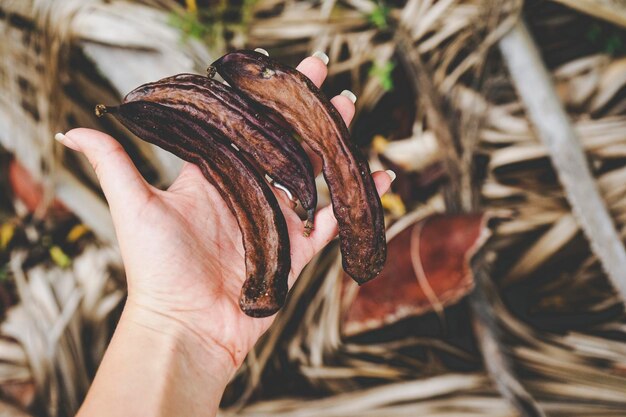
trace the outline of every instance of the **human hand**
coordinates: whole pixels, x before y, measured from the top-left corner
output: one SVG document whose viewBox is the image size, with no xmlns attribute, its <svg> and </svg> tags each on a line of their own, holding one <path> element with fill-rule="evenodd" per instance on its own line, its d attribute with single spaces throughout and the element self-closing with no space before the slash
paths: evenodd
<svg viewBox="0 0 626 417">
<path fill-rule="evenodd" d="M 192 335 L 203 345 L 230 364 L 227 372 L 234 372 L 258 339 L 273 321 L 273 317 L 260 319 L 247 316 L 240 310 L 238 300 L 245 275 L 244 252 L 237 222 L 218 192 L 204 177 L 195 165 L 185 164 L 179 176 L 166 191 L 155 188 L 144 180 L 118 142 L 107 134 L 87 129 L 74 129 L 66 134 L 62 142 L 65 146 L 85 154 L 95 170 L 110 207 L 127 275 L 128 293 L 125 315 L 141 325 L 156 329 L 169 329 L 173 326 Z M 337 233 L 337 225 L 330 206 L 317 211 L 315 228 L 310 237 L 303 237 L 304 224 L 290 207 L 290 202 L 281 191 L 276 191 L 289 231 L 292 264 L 289 279 L 290 287 L 303 268 Z M 319 87 L 327 75 L 326 66 L 319 58 L 308 57 L 297 67 Z M 354 114 L 354 104 L 345 96 L 336 96 L 331 100 L 348 125 Z M 380 195 L 388 189 L 392 179 L 385 172 L 376 172 L 373 176 Z"/>
</svg>

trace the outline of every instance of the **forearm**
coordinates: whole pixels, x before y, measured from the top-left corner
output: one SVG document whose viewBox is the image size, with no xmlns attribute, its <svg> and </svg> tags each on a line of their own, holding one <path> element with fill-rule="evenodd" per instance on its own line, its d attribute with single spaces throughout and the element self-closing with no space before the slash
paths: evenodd
<svg viewBox="0 0 626 417">
<path fill-rule="evenodd" d="M 127 305 L 84 403 L 77 417 L 120 416 L 163 416 L 212 416 L 216 414 L 223 391 L 234 370 L 233 362 L 215 346 L 211 346 L 183 326 L 166 318 L 160 318 Z"/>
</svg>

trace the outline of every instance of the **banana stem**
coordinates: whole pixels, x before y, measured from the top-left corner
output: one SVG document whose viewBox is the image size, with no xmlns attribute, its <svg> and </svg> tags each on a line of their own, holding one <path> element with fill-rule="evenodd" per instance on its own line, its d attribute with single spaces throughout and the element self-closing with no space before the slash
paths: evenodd
<svg viewBox="0 0 626 417">
<path fill-rule="evenodd" d="M 107 107 L 106 105 L 101 104 L 97 104 L 95 107 L 95 115 L 100 118 L 101 117 L 105 114 L 110 113 L 115 113 L 119 110 L 119 106 L 111 106 Z"/>
<path fill-rule="evenodd" d="M 315 209 L 310 209 L 312 210 L 307 210 L 307 219 L 305 224 L 304 231 L 303 233 L 304 237 L 309 237 L 314 228 L 314 221 Z"/>
</svg>

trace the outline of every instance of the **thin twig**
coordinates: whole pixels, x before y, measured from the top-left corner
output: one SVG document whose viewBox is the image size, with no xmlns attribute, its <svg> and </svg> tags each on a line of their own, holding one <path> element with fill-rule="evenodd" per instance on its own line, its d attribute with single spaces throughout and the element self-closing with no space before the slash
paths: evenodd
<svg viewBox="0 0 626 417">
<path fill-rule="evenodd" d="M 487 246 L 484 246 L 474 257 L 471 263 L 472 271 L 476 285 L 474 290 L 469 298 L 473 314 L 473 323 L 475 332 L 484 360 L 486 369 L 501 395 L 525 417 L 540 417 L 545 415 L 534 399 L 519 381 L 510 359 L 506 353 L 502 338 L 502 330 L 493 306 L 493 300 L 499 297 L 490 278 L 486 260 Z"/>
<path fill-rule="evenodd" d="M 419 51 L 413 46 L 409 36 L 403 29 L 398 29 L 396 33 L 396 43 L 400 60 L 409 75 L 408 79 L 413 85 L 415 95 L 424 105 L 429 126 L 435 133 L 441 149 L 445 150 L 444 165 L 450 180 L 445 192 L 446 208 L 448 212 L 453 213 L 462 211 L 461 200 L 461 156 L 462 152 L 460 143 L 454 129 L 455 124 L 446 116 L 445 103 L 434 84 L 431 73 L 422 60 Z"/>
<path fill-rule="evenodd" d="M 513 30 L 500 41 L 499 46 L 512 78 L 529 117 L 536 129 L 538 135 L 548 149 L 553 164 L 577 219 L 590 242 L 593 251 L 600 261 L 610 280 L 621 295 L 622 299 L 626 301 L 626 252 L 588 166 L 585 154 L 580 140 L 559 100 L 550 76 L 541 58 L 539 51 L 524 22 L 520 20 Z"/>
</svg>

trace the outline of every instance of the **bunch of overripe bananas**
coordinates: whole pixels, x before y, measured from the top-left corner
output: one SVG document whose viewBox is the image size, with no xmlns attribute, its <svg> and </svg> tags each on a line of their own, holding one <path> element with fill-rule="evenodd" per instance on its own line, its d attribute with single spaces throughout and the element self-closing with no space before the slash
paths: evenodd
<svg viewBox="0 0 626 417">
<path fill-rule="evenodd" d="M 303 233 L 308 236 L 313 227 L 317 196 L 312 165 L 302 146 L 293 136 L 298 135 L 322 160 L 324 176 L 329 187 L 334 213 L 338 223 L 344 270 L 359 283 L 364 283 L 379 274 L 385 264 L 386 250 L 383 211 L 367 162 L 350 140 L 349 132 L 338 111 L 310 80 L 297 70 L 277 62 L 258 52 L 245 50 L 224 55 L 210 66 L 208 77 L 190 74 L 180 74 L 140 86 L 128 94 L 121 105 L 115 107 L 99 105 L 95 108 L 97 116 L 110 112 L 124 125 L 143 140 L 156 145 L 199 167 L 208 181 L 217 188 L 238 222 L 245 250 L 246 278 L 242 288 L 239 307 L 253 318 L 273 315 L 285 302 L 291 263 L 288 230 L 277 200 L 259 170 L 264 172 L 298 199 L 308 214 Z M 212 79 L 217 71 L 232 87 Z"/>
</svg>

